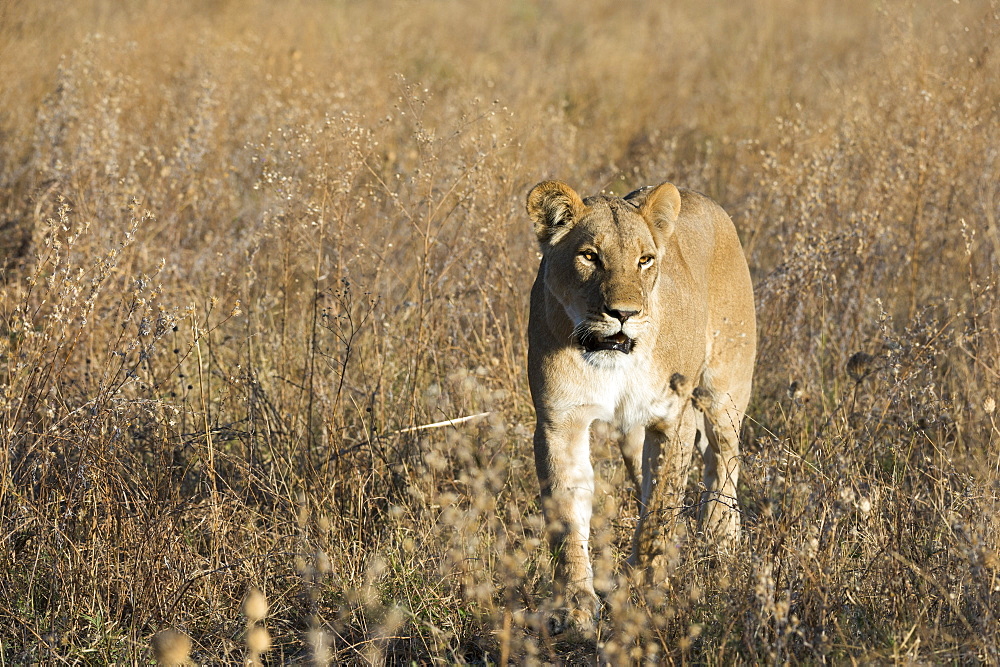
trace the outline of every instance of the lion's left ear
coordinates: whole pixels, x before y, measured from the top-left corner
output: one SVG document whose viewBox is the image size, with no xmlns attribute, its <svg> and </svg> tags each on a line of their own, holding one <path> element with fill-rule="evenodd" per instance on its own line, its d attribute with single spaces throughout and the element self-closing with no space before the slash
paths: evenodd
<svg viewBox="0 0 1000 667">
<path fill-rule="evenodd" d="M 655 228 L 661 230 L 664 234 L 669 235 L 673 233 L 674 225 L 679 215 L 681 207 L 681 198 L 678 190 L 672 183 L 664 182 L 647 194 L 639 210 L 640 214 Z"/>
</svg>

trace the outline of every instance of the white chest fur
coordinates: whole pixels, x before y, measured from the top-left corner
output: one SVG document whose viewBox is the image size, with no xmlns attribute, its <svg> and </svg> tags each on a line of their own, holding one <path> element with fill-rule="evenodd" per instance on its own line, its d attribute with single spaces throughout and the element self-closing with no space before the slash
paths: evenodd
<svg viewBox="0 0 1000 667">
<path fill-rule="evenodd" d="M 643 353 L 625 355 L 617 352 L 594 352 L 585 354 L 579 375 L 567 381 L 561 407 L 575 412 L 584 411 L 588 419 L 596 419 L 608 422 L 624 433 L 637 426 L 645 426 L 655 422 L 673 422 L 679 418 L 683 407 L 683 400 L 669 388 L 669 380 L 656 370 L 652 359 Z"/>
</svg>

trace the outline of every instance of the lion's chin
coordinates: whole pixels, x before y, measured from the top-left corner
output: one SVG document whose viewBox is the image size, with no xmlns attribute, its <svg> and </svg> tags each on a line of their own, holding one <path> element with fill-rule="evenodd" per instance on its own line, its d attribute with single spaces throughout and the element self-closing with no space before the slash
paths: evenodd
<svg viewBox="0 0 1000 667">
<path fill-rule="evenodd" d="M 584 350 L 588 352 L 609 351 L 619 352 L 625 354 L 630 354 L 634 348 L 635 340 L 621 332 L 605 337 L 599 337 L 595 335 L 589 335 L 582 337 L 579 341 Z"/>
</svg>

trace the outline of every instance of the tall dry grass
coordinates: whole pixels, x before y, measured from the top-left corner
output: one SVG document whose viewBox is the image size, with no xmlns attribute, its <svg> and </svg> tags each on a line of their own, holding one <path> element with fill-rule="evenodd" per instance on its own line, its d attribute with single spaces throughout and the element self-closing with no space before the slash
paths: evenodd
<svg viewBox="0 0 1000 667">
<path fill-rule="evenodd" d="M 4 663 L 453 662 L 995 662 L 999 661 L 1000 350 L 996 270 L 1000 248 L 1000 82 L 995 78 L 1000 8 L 994 3 L 768 1 L 733 5 L 586 3 L 185 2 L 13 2 L 0 5 L 0 427 L 0 654 Z M 756 282 L 761 338 L 756 388 L 744 440 L 745 553 L 730 560 L 708 558 L 696 538 L 679 541 L 672 576 L 656 590 L 635 589 L 621 564 L 637 511 L 626 499 L 623 470 L 604 434 L 594 434 L 599 490 L 594 526 L 595 570 L 605 603 L 596 644 L 548 638 L 533 621 L 551 585 L 529 443 L 533 419 L 523 378 L 526 301 L 537 259 L 521 200 L 531 184 L 552 176 L 590 193 L 670 180 L 708 193 L 730 210 L 744 240 Z M 416 427 L 486 413 L 453 427 Z"/>
</svg>

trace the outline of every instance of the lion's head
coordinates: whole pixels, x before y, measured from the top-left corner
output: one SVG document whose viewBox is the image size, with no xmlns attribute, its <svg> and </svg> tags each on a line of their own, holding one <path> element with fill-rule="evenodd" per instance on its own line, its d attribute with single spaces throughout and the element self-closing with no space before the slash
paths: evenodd
<svg viewBox="0 0 1000 667">
<path fill-rule="evenodd" d="M 677 188 L 669 183 L 635 192 L 625 198 L 598 196 L 582 199 L 569 185 L 556 181 L 545 181 L 534 187 L 528 195 L 527 208 L 543 253 L 545 285 L 559 301 L 573 325 L 573 340 L 588 353 L 629 354 L 640 341 L 654 311 L 650 300 L 659 277 L 664 244 L 671 234 L 681 206 L 681 199 Z"/>
</svg>

